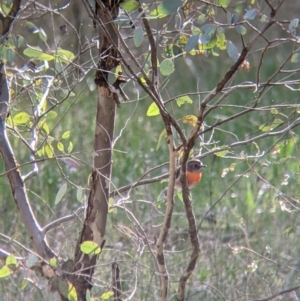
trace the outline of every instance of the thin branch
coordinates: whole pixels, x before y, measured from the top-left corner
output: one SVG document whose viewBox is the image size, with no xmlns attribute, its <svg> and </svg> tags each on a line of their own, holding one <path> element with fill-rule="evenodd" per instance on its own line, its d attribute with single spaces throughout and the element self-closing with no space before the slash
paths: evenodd
<svg viewBox="0 0 300 301">
<path fill-rule="evenodd" d="M 46 260 L 53 257 L 54 254 L 47 244 L 44 234 L 37 221 L 31 207 L 26 191 L 26 187 L 18 169 L 18 165 L 15 159 L 6 131 L 6 117 L 8 110 L 9 100 L 10 102 L 9 94 L 9 90 L 6 77 L 5 66 L 1 61 L 0 66 L 0 112 L 1 116 L 0 125 L 0 151 L 4 160 L 5 166 L 15 202 L 22 220 L 27 230 L 36 251 L 40 256 Z"/>
</svg>

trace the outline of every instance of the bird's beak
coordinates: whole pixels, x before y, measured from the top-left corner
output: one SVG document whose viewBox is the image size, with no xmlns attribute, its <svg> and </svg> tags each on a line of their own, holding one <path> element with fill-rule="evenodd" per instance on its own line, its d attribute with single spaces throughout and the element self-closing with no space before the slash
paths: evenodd
<svg viewBox="0 0 300 301">
<path fill-rule="evenodd" d="M 201 167 L 207 167 L 207 165 L 201 165 Z"/>
</svg>

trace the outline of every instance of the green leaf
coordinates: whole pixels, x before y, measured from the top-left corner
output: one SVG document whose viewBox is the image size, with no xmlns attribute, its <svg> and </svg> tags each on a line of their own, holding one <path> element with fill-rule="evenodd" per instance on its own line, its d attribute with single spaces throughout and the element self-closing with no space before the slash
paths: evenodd
<svg viewBox="0 0 300 301">
<path fill-rule="evenodd" d="M 216 150 L 218 151 L 214 153 L 215 155 L 219 157 L 223 157 L 228 153 L 230 153 L 230 150 L 226 149 L 223 149 L 227 146 L 223 146 L 221 147 L 215 147 L 211 150 L 213 151 L 217 151 Z"/>
<path fill-rule="evenodd" d="M 74 286 L 70 283 L 64 280 L 62 281 L 60 281 L 58 287 L 59 291 L 67 300 L 72 301 L 76 301 L 78 300 L 76 290 Z"/>
<path fill-rule="evenodd" d="M 62 152 L 64 152 L 64 145 L 60 142 L 58 142 L 57 145 L 58 150 Z"/>
<path fill-rule="evenodd" d="M 277 118 L 272 122 L 273 123 L 267 125 L 263 125 L 259 126 L 259 129 L 263 132 L 267 132 L 271 131 L 282 124 L 284 122 L 281 119 Z"/>
<path fill-rule="evenodd" d="M 199 41 L 199 35 L 197 34 L 198 35 L 194 35 L 189 38 L 185 46 L 185 52 L 189 52 L 197 46 Z"/>
<path fill-rule="evenodd" d="M 104 293 L 100 296 L 101 301 L 102 300 L 107 300 L 113 296 L 114 294 L 114 292 L 113 291 L 109 291 Z"/>
<path fill-rule="evenodd" d="M 39 32 L 39 30 L 37 26 L 35 26 L 35 24 L 31 22 L 26 22 L 26 26 L 27 30 L 31 33 L 35 33 Z"/>
<path fill-rule="evenodd" d="M 176 102 L 179 108 L 180 107 L 184 104 L 187 103 L 192 104 L 193 102 L 191 98 L 189 96 L 185 95 L 185 96 L 180 97 L 176 99 Z"/>
<path fill-rule="evenodd" d="M 75 57 L 75 55 L 71 52 L 67 50 L 62 49 L 58 49 L 56 53 L 56 59 L 60 60 L 60 59 L 68 61 L 68 62 L 73 60 Z"/>
<path fill-rule="evenodd" d="M 161 63 L 159 67 L 160 72 L 163 76 L 167 76 L 171 74 L 175 71 L 174 62 L 169 59 L 164 59 Z"/>
<path fill-rule="evenodd" d="M 73 144 L 70 140 L 68 148 L 68 153 L 71 153 L 73 149 Z"/>
<path fill-rule="evenodd" d="M 44 53 L 43 52 L 40 48 L 36 48 L 30 47 L 31 48 L 27 47 L 23 52 L 23 54 L 31 58 L 42 60 L 50 61 L 54 59 L 54 56 Z"/>
<path fill-rule="evenodd" d="M 153 102 L 149 107 L 146 114 L 148 116 L 156 116 L 160 114 L 160 112 L 158 106 L 157 107 L 156 103 Z"/>
<path fill-rule="evenodd" d="M 54 268 L 57 268 L 57 259 L 54 257 L 50 259 L 49 262 L 50 266 Z"/>
<path fill-rule="evenodd" d="M 67 131 L 62 134 L 62 139 L 66 139 L 70 137 L 70 131 Z"/>
<path fill-rule="evenodd" d="M 42 29 L 44 28 L 40 28 L 39 33 L 39 38 L 44 42 L 48 41 L 47 40 L 47 36 L 44 30 Z"/>
<path fill-rule="evenodd" d="M 300 62 L 300 51 L 295 52 L 292 56 L 291 59 L 292 64 L 293 63 L 297 63 Z"/>
<path fill-rule="evenodd" d="M 134 32 L 133 39 L 135 47 L 139 47 L 142 43 L 144 38 L 144 33 L 141 27 L 137 27 Z"/>
<path fill-rule="evenodd" d="M 53 119 L 57 117 L 57 113 L 54 111 L 49 111 L 46 116 L 48 120 L 49 119 Z"/>
<path fill-rule="evenodd" d="M 29 121 L 30 117 L 28 113 L 24 112 L 23 112 L 16 114 L 13 118 L 13 123 L 16 125 L 25 124 Z"/>
<path fill-rule="evenodd" d="M 259 11 L 255 8 L 253 9 L 248 10 L 244 16 L 244 19 L 247 20 L 251 20 L 255 19 L 256 16 L 258 12 Z"/>
<path fill-rule="evenodd" d="M 217 0 L 217 3 L 222 6 L 222 7 L 227 8 L 231 0 Z"/>
<path fill-rule="evenodd" d="M 237 25 L 239 26 L 235 26 L 237 27 L 235 28 L 237 32 L 241 35 L 245 35 L 247 31 L 245 27 L 240 25 Z"/>
<path fill-rule="evenodd" d="M 56 205 L 61 201 L 65 194 L 67 190 L 67 185 L 65 182 L 60 188 L 57 193 L 54 204 Z"/>
<path fill-rule="evenodd" d="M 83 202 L 83 188 L 79 186 L 77 188 L 76 195 L 77 201 L 81 203 Z"/>
<path fill-rule="evenodd" d="M 10 267 L 12 269 L 16 269 L 18 267 L 18 263 L 14 255 L 11 254 L 7 256 L 6 261 L 6 265 Z"/>
<path fill-rule="evenodd" d="M 238 60 L 239 56 L 240 56 L 236 47 L 231 41 L 227 41 L 227 44 L 226 49 L 227 47 L 227 52 L 230 58 L 235 62 Z"/>
<path fill-rule="evenodd" d="M 80 250 L 85 254 L 90 254 L 95 255 L 100 253 L 101 252 L 101 248 L 98 245 L 98 244 L 92 241 L 84 241 L 80 246 Z"/>
<path fill-rule="evenodd" d="M 27 280 L 25 279 L 23 279 L 21 283 L 20 290 L 23 291 L 24 291 L 27 285 Z"/>
<path fill-rule="evenodd" d="M 175 14 L 179 8 L 183 5 L 183 2 L 180 0 L 165 0 L 165 1 L 157 6 L 157 8 L 150 12 L 150 16 L 155 17 L 162 18 L 169 15 Z"/>
<path fill-rule="evenodd" d="M 50 130 L 48 125 L 45 121 L 45 124 L 44 122 L 42 127 L 43 129 L 46 133 L 47 134 L 51 133 L 50 132 Z"/>
<path fill-rule="evenodd" d="M 163 138 L 167 138 L 167 133 L 165 128 L 160 134 L 158 140 L 156 148 L 156 151 L 160 148 L 162 141 Z"/>
<path fill-rule="evenodd" d="M 45 144 L 44 151 L 46 154 L 48 158 L 53 158 L 54 152 L 52 145 L 47 144 L 46 146 Z"/>
<path fill-rule="evenodd" d="M 128 12 L 132 12 L 138 9 L 139 7 L 139 3 L 137 1 L 133 0 L 125 0 L 124 2 L 120 3 L 120 7 L 124 10 Z"/>
<path fill-rule="evenodd" d="M 0 278 L 4 278 L 12 274 L 14 272 L 6 265 L 4 265 L 0 270 Z"/>
</svg>

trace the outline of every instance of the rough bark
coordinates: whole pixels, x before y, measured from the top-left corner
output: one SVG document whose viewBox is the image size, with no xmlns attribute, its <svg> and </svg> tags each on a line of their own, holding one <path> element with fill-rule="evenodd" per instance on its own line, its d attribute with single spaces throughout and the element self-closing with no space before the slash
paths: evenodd
<svg viewBox="0 0 300 301">
<path fill-rule="evenodd" d="M 97 255 L 91 255 L 83 254 L 80 249 L 80 245 L 86 241 L 92 241 L 98 244 L 102 248 L 105 242 L 104 238 L 108 211 L 108 203 L 110 186 L 111 170 L 112 148 L 114 127 L 115 111 L 116 104 L 114 100 L 116 96 L 111 91 L 108 82 L 108 72 L 118 65 L 118 51 L 117 47 L 118 41 L 112 19 L 116 17 L 118 13 L 118 7 L 111 1 L 97 1 L 96 10 L 95 23 L 99 29 L 100 53 L 100 57 L 96 74 L 95 79 L 97 86 L 98 97 L 95 134 L 94 146 L 93 169 L 90 184 L 90 191 L 84 224 L 76 247 L 73 271 L 76 275 L 73 281 L 77 292 L 78 300 L 86 300 L 86 291 L 92 287 L 91 282 L 97 259 Z"/>
</svg>

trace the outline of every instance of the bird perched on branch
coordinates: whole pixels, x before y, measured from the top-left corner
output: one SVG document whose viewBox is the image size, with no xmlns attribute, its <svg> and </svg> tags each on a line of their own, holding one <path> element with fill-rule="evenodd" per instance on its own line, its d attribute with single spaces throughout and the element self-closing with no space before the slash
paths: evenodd
<svg viewBox="0 0 300 301">
<path fill-rule="evenodd" d="M 186 171 L 187 183 L 188 187 L 190 188 L 194 187 L 197 183 L 199 183 L 202 177 L 202 168 L 207 166 L 197 159 L 193 159 L 189 161 L 188 160 L 187 165 Z M 180 174 L 180 170 L 179 168 L 176 172 L 175 179 L 175 188 L 180 189 L 181 189 Z"/>
<path fill-rule="evenodd" d="M 193 159 L 189 161 L 188 160 L 186 170 L 187 184 L 189 188 L 192 188 L 201 181 L 202 175 L 202 168 L 207 166 L 197 159 Z M 182 187 L 180 180 L 180 169 L 176 169 L 175 179 L 175 183 L 174 187 L 179 190 L 183 188 Z M 167 198 L 167 188 L 165 188 L 161 193 L 159 197 L 160 200 L 166 200 Z"/>
</svg>

